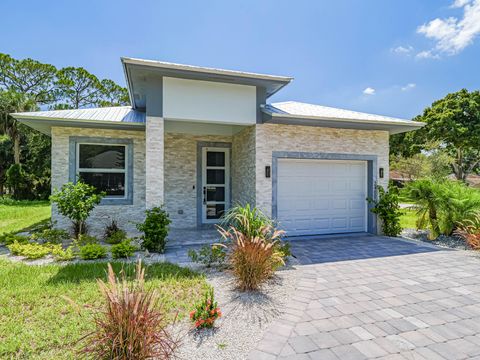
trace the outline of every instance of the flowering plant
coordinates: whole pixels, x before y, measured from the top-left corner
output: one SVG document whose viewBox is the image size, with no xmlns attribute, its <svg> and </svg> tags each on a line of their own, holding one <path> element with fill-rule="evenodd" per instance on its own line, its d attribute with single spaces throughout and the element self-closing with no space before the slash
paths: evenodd
<svg viewBox="0 0 480 360">
<path fill-rule="evenodd" d="M 215 320 L 222 316 L 221 312 L 214 298 L 213 288 L 206 292 L 203 300 L 197 304 L 195 310 L 190 312 L 190 319 L 194 324 L 195 328 L 199 329 L 204 328 L 209 328 L 213 327 Z"/>
</svg>

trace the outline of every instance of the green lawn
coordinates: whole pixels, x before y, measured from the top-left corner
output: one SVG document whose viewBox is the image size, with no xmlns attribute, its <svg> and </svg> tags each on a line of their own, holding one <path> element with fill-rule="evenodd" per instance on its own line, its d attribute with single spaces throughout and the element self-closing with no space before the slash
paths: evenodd
<svg viewBox="0 0 480 360">
<path fill-rule="evenodd" d="M 77 358 L 78 342 L 82 335 L 92 330 L 91 311 L 86 305 L 97 307 L 102 303 L 96 282 L 97 278 L 106 278 L 106 263 L 73 264 L 65 266 L 54 265 L 42 266 L 30 266 L 20 263 L 14 263 L 0 258 L 0 359 L 70 359 Z M 159 263 L 146 267 L 146 285 L 155 288 L 161 294 L 166 308 L 172 318 L 178 309 L 180 316 L 184 316 L 201 297 L 203 293 L 208 287 L 204 276 L 190 270 L 175 265 Z M 124 265 L 127 274 L 133 274 L 134 264 Z M 67 296 L 81 307 L 76 308 L 61 296 Z M 118 271 L 123 265 L 116 262 L 113 267 Z"/>
<path fill-rule="evenodd" d="M 400 223 L 402 228 L 411 228 L 415 229 L 416 228 L 417 214 L 415 210 L 407 209 L 402 209 L 403 214 L 400 219 Z"/>
<path fill-rule="evenodd" d="M 50 219 L 50 203 L 47 201 L 22 201 L 0 200 L 0 234 L 12 232 L 18 232 L 46 220 Z"/>
</svg>

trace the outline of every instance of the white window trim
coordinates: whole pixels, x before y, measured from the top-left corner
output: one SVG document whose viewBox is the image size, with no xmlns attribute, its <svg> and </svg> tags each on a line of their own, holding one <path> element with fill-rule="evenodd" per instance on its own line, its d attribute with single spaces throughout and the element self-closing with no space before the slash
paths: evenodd
<svg viewBox="0 0 480 360">
<path fill-rule="evenodd" d="M 110 173 L 123 173 L 125 181 L 124 186 L 124 196 L 105 196 L 104 199 L 110 199 L 123 200 L 128 199 L 128 187 L 129 189 L 128 177 L 129 173 L 128 172 L 128 145 L 124 144 L 117 144 L 97 142 L 76 142 L 76 156 L 75 173 L 79 175 L 81 171 L 82 172 L 99 173 L 97 172 Z M 94 168 L 80 168 L 79 164 L 80 160 L 80 145 L 94 145 L 107 146 L 111 147 L 114 146 L 121 146 L 125 148 L 124 152 L 125 156 L 124 163 L 124 169 L 116 169 Z"/>
</svg>

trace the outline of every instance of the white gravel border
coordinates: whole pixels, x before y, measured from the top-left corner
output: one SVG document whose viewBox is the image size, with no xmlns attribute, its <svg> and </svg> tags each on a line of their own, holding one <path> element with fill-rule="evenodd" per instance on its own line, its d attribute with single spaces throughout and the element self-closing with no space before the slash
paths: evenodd
<svg viewBox="0 0 480 360">
<path fill-rule="evenodd" d="M 264 332 L 270 324 L 282 314 L 284 306 L 294 292 L 297 278 L 299 272 L 294 267 L 290 266 L 278 271 L 273 279 L 264 286 L 260 292 L 241 292 L 236 290 L 230 272 L 212 272 L 207 274 L 207 280 L 214 288 L 216 300 L 222 313 L 222 317 L 217 320 L 213 329 L 194 330 L 190 321 L 186 319 L 176 325 L 174 331 L 181 340 L 181 344 L 176 355 L 181 359 L 204 359 L 223 360 L 246 359 L 249 353 L 262 338 Z"/>
</svg>

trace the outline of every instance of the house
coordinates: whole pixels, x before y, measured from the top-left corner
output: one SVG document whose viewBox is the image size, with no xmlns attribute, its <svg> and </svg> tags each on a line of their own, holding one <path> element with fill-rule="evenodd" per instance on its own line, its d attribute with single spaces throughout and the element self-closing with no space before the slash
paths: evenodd
<svg viewBox="0 0 480 360">
<path fill-rule="evenodd" d="M 76 181 L 78 176 L 109 194 L 96 209 L 88 222 L 92 231 L 99 231 L 110 218 L 115 218 L 126 230 L 135 231 L 134 223 L 142 220 L 145 209 L 164 204 L 176 229 L 198 229 L 207 228 L 218 222 L 226 210 L 236 203 L 256 205 L 268 215 L 276 218 L 289 235 L 303 235 L 360 232 L 377 233 L 377 219 L 368 209 L 366 198 L 375 194 L 375 184 L 387 185 L 389 170 L 389 135 L 417 129 L 423 124 L 411 121 L 292 101 L 269 104 L 268 99 L 292 81 L 291 77 L 277 76 L 184 65 L 131 58 L 121 58 L 132 106 L 18 113 L 14 115 L 19 121 L 52 137 L 52 188 L 59 188 L 68 181 Z M 67 225 L 54 208 L 52 216 L 62 227 Z"/>
</svg>

